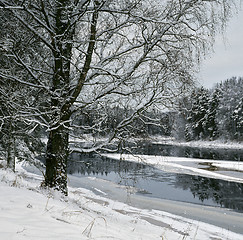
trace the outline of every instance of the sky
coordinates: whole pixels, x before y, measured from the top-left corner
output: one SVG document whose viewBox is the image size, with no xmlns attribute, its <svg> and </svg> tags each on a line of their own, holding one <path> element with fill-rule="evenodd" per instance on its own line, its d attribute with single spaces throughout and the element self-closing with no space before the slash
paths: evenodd
<svg viewBox="0 0 243 240">
<path fill-rule="evenodd" d="M 199 84 L 200 84 L 207 88 L 212 88 L 215 84 L 232 77 L 233 76 L 239 77 L 239 76 L 243 77 L 243 9 L 241 9 L 229 22 L 224 35 L 217 35 L 214 48 L 214 53 L 207 57 L 207 59 L 202 62 L 201 69 L 198 75 Z"/>
</svg>

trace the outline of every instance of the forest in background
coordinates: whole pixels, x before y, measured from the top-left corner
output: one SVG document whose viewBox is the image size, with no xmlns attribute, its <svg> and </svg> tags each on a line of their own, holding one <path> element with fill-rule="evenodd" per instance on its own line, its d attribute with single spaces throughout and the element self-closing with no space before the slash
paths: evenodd
<svg viewBox="0 0 243 240">
<path fill-rule="evenodd" d="M 179 104 L 173 110 L 161 111 L 155 109 L 145 112 L 136 120 L 125 129 L 124 134 L 132 132 L 134 137 L 146 137 L 155 135 L 170 136 L 177 139 L 189 141 L 194 140 L 217 140 L 215 139 L 242 141 L 243 137 L 243 77 L 233 77 L 217 84 L 213 89 L 207 89 L 203 87 L 196 88 L 187 96 L 178 100 Z M 99 124 L 99 136 L 105 136 L 113 131 L 124 116 L 129 116 L 133 109 L 125 109 L 118 106 L 113 108 L 107 108 L 102 111 L 91 111 L 82 116 L 75 115 L 77 125 L 89 125 L 89 128 L 81 133 L 92 134 L 92 126 Z M 97 122 L 96 120 L 101 118 L 104 120 Z M 154 120 L 151 125 L 150 119 Z"/>
<path fill-rule="evenodd" d="M 182 138 L 188 141 L 193 140 L 213 140 L 218 139 L 242 141 L 243 139 L 243 77 L 233 77 L 219 83 L 212 89 L 207 89 L 203 87 L 193 90 L 189 96 L 180 100 L 179 109 L 177 117 L 175 120 L 175 133 L 178 138 Z"/>
</svg>

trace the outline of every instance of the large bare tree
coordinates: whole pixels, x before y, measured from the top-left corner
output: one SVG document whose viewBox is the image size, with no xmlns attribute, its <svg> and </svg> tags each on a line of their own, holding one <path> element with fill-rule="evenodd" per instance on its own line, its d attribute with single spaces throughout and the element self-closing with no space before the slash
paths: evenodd
<svg viewBox="0 0 243 240">
<path fill-rule="evenodd" d="M 11 52 L 12 61 L 22 68 L 21 74 L 13 75 L 11 71 L 1 70 L 0 78 L 21 84 L 30 90 L 35 89 L 38 94 L 32 97 L 38 101 L 43 102 L 43 104 L 29 106 L 20 114 L 26 123 L 44 125 L 48 132 L 48 142 L 46 152 L 46 162 L 45 185 L 67 194 L 67 161 L 69 150 L 69 136 L 75 127 L 79 129 L 79 133 L 90 131 L 96 133 L 100 131 L 101 122 L 107 118 L 105 111 L 108 104 L 110 108 L 119 107 L 132 110 L 117 123 L 105 143 L 95 142 L 83 151 L 89 151 L 96 150 L 124 136 L 130 123 L 137 118 L 142 117 L 145 110 L 155 106 L 170 106 L 174 98 L 182 93 L 189 86 L 193 85 L 193 75 L 202 55 L 208 52 L 211 48 L 216 30 L 224 25 L 230 13 L 231 0 L 22 0 L 0 0 L 0 11 L 6 12 L 29 33 L 29 42 L 26 46 L 26 51 L 31 53 L 26 56 L 15 51 Z M 73 123 L 73 116 L 82 116 L 91 111 L 100 111 L 100 118 L 92 125 L 78 125 Z M 145 117 L 144 121 L 153 121 Z"/>
</svg>

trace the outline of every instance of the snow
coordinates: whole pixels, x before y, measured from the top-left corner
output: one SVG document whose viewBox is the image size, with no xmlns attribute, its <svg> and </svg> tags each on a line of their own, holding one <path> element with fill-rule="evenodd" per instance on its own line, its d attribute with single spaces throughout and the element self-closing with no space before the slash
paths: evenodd
<svg viewBox="0 0 243 240">
<path fill-rule="evenodd" d="M 171 172 L 182 173 L 186 174 L 197 175 L 205 177 L 209 177 L 219 179 L 236 182 L 243 183 L 243 173 L 241 177 L 237 177 L 231 176 L 226 172 L 222 173 L 218 173 L 213 171 L 210 171 L 200 168 L 204 165 L 209 166 L 213 166 L 224 169 L 236 171 L 243 171 L 243 162 L 229 161 L 212 160 L 202 159 L 191 158 L 175 157 L 163 156 L 141 155 L 119 154 L 102 154 L 103 156 L 114 159 L 118 160 L 122 159 L 127 161 L 140 162 L 151 165 L 155 167 L 164 171 Z"/>
<path fill-rule="evenodd" d="M 219 149 L 243 149 L 243 144 L 242 142 L 238 142 L 228 141 L 230 142 L 220 140 L 208 141 L 203 140 L 191 141 L 188 142 L 184 141 L 179 141 L 169 137 L 168 138 L 166 137 L 156 136 L 158 137 L 151 137 L 153 142 L 153 143 L 158 144 L 178 146 L 182 146 L 198 148 L 202 148 Z"/>
<path fill-rule="evenodd" d="M 109 199 L 104 196 L 99 196 L 88 190 L 83 188 L 75 188 L 69 187 L 69 197 L 64 197 L 55 191 L 41 189 L 40 184 L 43 179 L 38 170 L 31 166 L 23 167 L 23 163 L 17 163 L 17 172 L 13 173 L 7 170 L 0 169 L 0 222 L 1 229 L 0 234 L 0 240 L 22 240 L 57 239 L 61 240 L 74 239 L 120 239 L 128 240 L 139 239 L 149 240 L 168 239 L 231 239 L 238 240 L 243 239 L 243 235 L 239 234 L 211 225 L 171 214 L 163 211 L 142 209 L 136 208 L 120 202 Z M 28 168 L 32 170 L 31 172 L 24 170 Z"/>
</svg>

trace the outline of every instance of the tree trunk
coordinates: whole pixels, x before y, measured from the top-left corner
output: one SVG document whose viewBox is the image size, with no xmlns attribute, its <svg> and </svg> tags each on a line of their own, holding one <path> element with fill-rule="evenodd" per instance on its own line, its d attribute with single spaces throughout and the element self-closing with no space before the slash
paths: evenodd
<svg viewBox="0 0 243 240">
<path fill-rule="evenodd" d="M 61 125 L 57 128 L 50 131 L 49 136 L 46 153 L 46 166 L 45 181 L 45 185 L 49 187 L 57 190 L 60 191 L 66 195 L 67 195 L 68 191 L 67 190 L 67 170 L 68 148 L 68 136 L 69 138 L 68 130 L 62 125 Z"/>
<path fill-rule="evenodd" d="M 56 124 L 51 125 L 51 129 L 49 136 L 46 153 L 46 167 L 45 180 L 44 184 L 47 186 L 62 192 L 67 196 L 67 169 L 68 149 L 69 127 L 69 121 L 70 117 L 69 106 L 68 104 L 63 104 L 63 101 L 69 97 L 70 79 L 70 68 L 72 53 L 73 38 L 74 34 L 75 24 L 71 25 L 69 17 L 72 11 L 72 4 L 70 0 L 56 0 L 55 23 L 55 31 L 56 35 L 52 42 L 53 49 L 54 63 L 54 73 L 52 81 L 52 89 L 53 95 L 51 98 L 51 108 L 53 111 L 52 121 Z M 56 97 L 56 93 L 60 93 L 60 97 Z"/>
<path fill-rule="evenodd" d="M 13 133 L 9 133 L 9 136 L 7 150 L 7 168 L 12 169 L 10 170 L 15 171 L 15 140 L 12 134 Z"/>
</svg>

